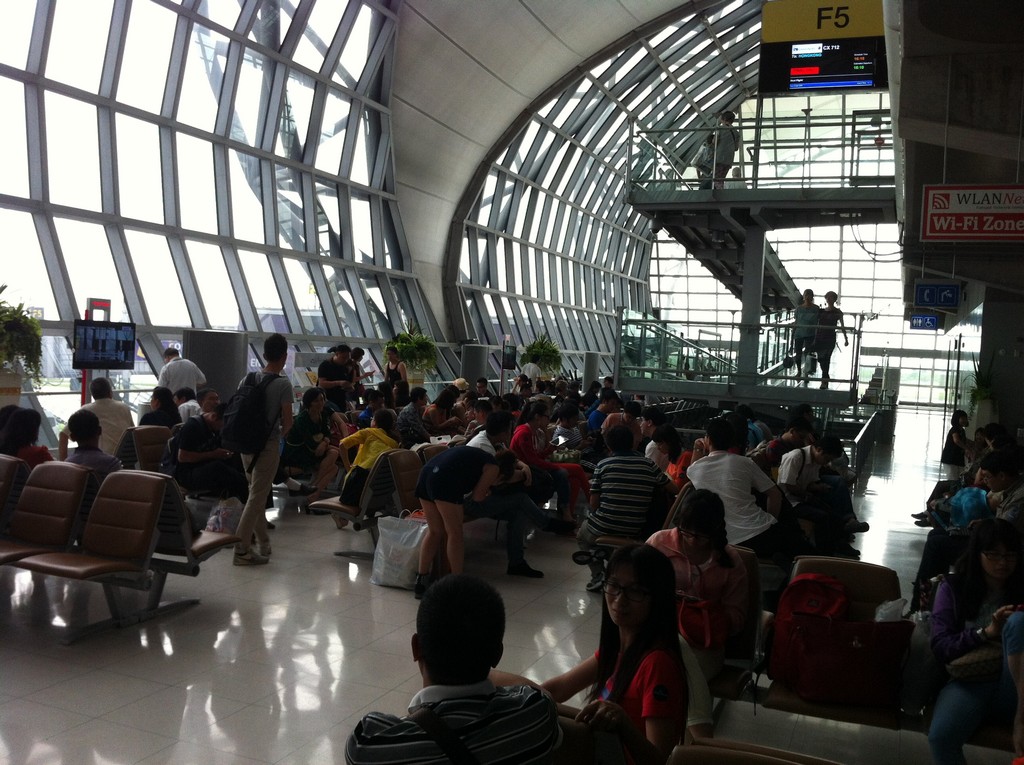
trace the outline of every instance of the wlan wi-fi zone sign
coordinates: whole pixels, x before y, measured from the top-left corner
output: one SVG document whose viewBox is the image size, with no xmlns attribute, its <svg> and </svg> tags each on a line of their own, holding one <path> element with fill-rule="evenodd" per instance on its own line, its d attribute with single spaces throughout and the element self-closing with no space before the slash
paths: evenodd
<svg viewBox="0 0 1024 765">
<path fill-rule="evenodd" d="M 947 185 L 924 185 L 923 190 L 923 205 L 921 241 L 1024 241 L 1024 186 L 1018 185 L 985 186 L 981 185 L 953 186 Z"/>
</svg>

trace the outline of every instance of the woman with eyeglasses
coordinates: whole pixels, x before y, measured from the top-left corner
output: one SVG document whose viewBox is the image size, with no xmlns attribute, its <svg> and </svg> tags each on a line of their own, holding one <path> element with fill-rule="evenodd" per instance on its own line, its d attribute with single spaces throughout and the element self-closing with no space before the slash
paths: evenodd
<svg viewBox="0 0 1024 765">
<path fill-rule="evenodd" d="M 997 517 L 974 523 L 966 553 L 955 564 L 953 573 L 939 585 L 932 612 L 931 647 L 938 660 L 946 664 L 988 645 L 1001 643 L 1003 657 L 1000 670 L 990 679 L 966 680 L 951 679 L 938 694 L 928 736 L 933 762 L 939 765 L 966 763 L 962 747 L 983 722 L 990 719 L 1014 724 L 1014 746 L 1018 756 L 1024 753 L 1024 711 L 1018 700 L 1018 690 L 1024 681 L 1024 614 L 1017 611 L 1024 603 L 1024 570 L 1021 565 L 1022 544 L 1019 532 L 1009 521 Z"/>
<path fill-rule="evenodd" d="M 672 566 L 664 555 L 649 545 L 631 545 L 616 549 L 610 558 L 605 581 L 599 646 L 597 651 L 574 668 L 539 685 L 559 703 L 565 702 L 582 691 L 588 691 L 586 704 L 575 718 L 596 730 L 612 732 L 619 736 L 629 760 L 636 765 L 663 765 L 683 735 L 687 710 L 687 680 L 679 647 Z M 493 679 L 503 684 L 512 679 L 503 673 L 495 673 Z"/>
</svg>

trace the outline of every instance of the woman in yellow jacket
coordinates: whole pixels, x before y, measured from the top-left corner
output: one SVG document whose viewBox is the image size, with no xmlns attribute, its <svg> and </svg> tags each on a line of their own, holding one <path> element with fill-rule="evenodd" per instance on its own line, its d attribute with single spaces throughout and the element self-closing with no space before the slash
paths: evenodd
<svg viewBox="0 0 1024 765">
<path fill-rule="evenodd" d="M 371 469 L 380 455 L 385 451 L 400 447 L 400 438 L 395 429 L 396 415 L 392 409 L 380 409 L 374 415 L 369 428 L 364 428 L 345 438 L 340 443 L 340 456 L 347 473 L 344 485 L 339 498 L 342 503 L 350 505 L 358 505 L 361 494 Z M 358 447 L 355 459 L 351 460 L 349 454 L 352 447 Z"/>
</svg>

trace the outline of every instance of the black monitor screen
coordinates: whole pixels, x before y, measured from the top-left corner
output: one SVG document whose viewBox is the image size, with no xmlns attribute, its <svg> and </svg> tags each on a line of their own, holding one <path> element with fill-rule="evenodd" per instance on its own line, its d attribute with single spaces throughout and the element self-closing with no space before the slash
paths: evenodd
<svg viewBox="0 0 1024 765">
<path fill-rule="evenodd" d="M 74 343 L 72 367 L 76 369 L 93 369 L 130 370 L 134 368 L 135 360 L 135 323 L 76 320 L 74 326 Z"/>
<path fill-rule="evenodd" d="M 798 93 L 811 91 L 887 89 L 888 85 L 884 36 L 809 41 L 761 43 L 759 73 L 759 90 L 761 94 Z"/>
</svg>

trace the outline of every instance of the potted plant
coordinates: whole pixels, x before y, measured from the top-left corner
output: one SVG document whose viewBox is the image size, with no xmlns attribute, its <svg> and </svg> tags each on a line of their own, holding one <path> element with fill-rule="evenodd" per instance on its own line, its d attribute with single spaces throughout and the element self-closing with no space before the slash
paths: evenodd
<svg viewBox="0 0 1024 765">
<path fill-rule="evenodd" d="M 545 375 L 549 377 L 556 375 L 561 371 L 562 355 L 560 348 L 546 333 L 543 333 L 523 348 L 521 354 L 521 365 L 529 362 L 536 356 L 536 363 Z"/>
<path fill-rule="evenodd" d="M 995 375 L 993 370 L 994 360 L 994 355 L 983 371 L 978 360 L 974 360 L 974 372 L 969 374 L 965 381 L 968 385 L 969 415 L 973 418 L 977 411 L 977 421 L 980 426 L 996 420 L 997 412 L 994 389 L 995 381 Z"/>
<path fill-rule="evenodd" d="M 20 374 L 24 372 L 37 381 L 41 373 L 42 349 L 42 332 L 39 322 L 25 309 L 23 304 L 13 305 L 0 297 L 0 368 L 9 374 Z M 0 284 L 0 294 L 8 287 Z M 20 382 L 17 388 L 20 395 Z"/>
<path fill-rule="evenodd" d="M 432 338 L 422 333 L 420 327 L 413 323 L 405 331 L 398 334 L 390 341 L 389 345 L 394 346 L 409 372 L 410 383 L 415 382 L 422 383 L 426 372 L 436 367 L 436 345 Z"/>
</svg>

